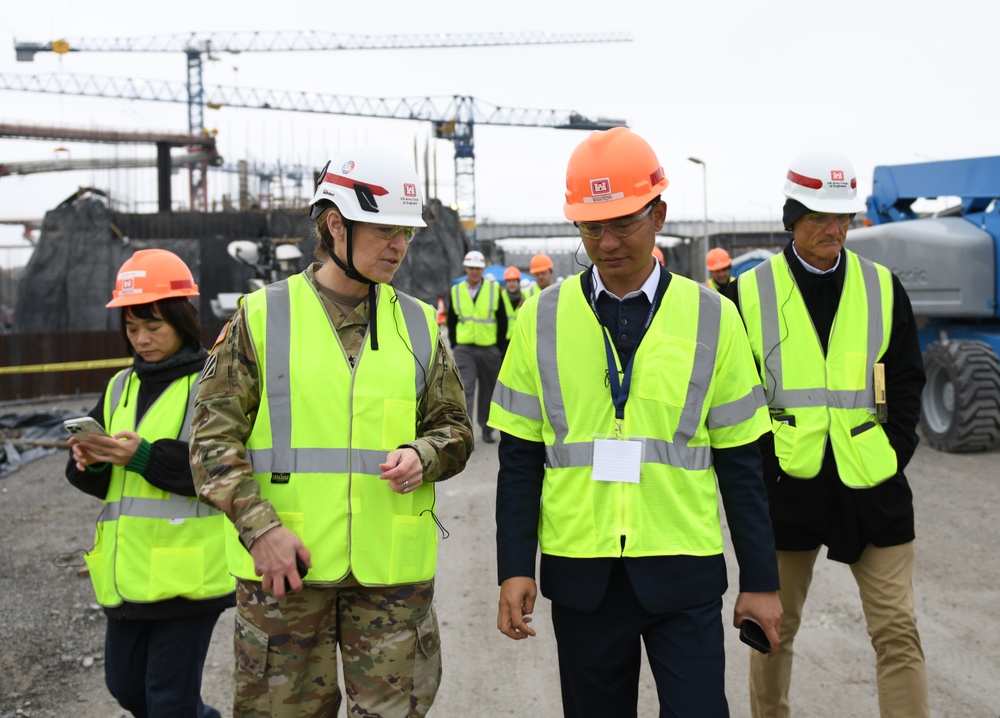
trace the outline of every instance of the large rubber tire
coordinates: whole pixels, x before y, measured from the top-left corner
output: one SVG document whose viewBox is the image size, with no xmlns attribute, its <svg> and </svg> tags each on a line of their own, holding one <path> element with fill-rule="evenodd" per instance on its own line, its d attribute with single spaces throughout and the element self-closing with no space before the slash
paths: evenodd
<svg viewBox="0 0 1000 718">
<path fill-rule="evenodd" d="M 937 450 L 952 453 L 990 450 L 1000 445 L 1000 360 L 988 344 L 980 341 L 961 341 L 934 342 L 923 356 L 927 382 L 922 394 L 921 420 L 924 434 L 929 444 Z"/>
</svg>

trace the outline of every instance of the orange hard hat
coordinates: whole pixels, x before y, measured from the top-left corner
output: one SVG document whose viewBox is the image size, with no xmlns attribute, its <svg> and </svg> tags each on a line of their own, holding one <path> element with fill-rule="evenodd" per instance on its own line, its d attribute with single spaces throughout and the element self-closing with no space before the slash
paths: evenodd
<svg viewBox="0 0 1000 718">
<path fill-rule="evenodd" d="M 710 250 L 706 256 L 706 263 L 709 271 L 718 271 L 730 267 L 732 262 L 729 254 L 725 249 L 718 247 Z"/>
<path fill-rule="evenodd" d="M 521 280 L 521 272 L 516 266 L 510 266 L 506 268 L 503 276 L 505 281 L 512 280 Z"/>
<path fill-rule="evenodd" d="M 530 262 L 529 268 L 529 272 L 533 274 L 541 271 L 552 270 L 554 265 L 551 259 L 547 254 L 540 253 L 533 256 Z"/>
<path fill-rule="evenodd" d="M 658 246 L 654 246 L 652 250 L 652 254 L 658 261 L 661 266 L 665 264 L 665 259 L 662 251 Z"/>
<path fill-rule="evenodd" d="M 116 286 L 113 292 L 113 299 L 105 306 L 109 308 L 151 303 L 171 297 L 190 297 L 199 295 L 198 288 L 188 267 L 175 253 L 161 249 L 148 249 L 137 251 L 123 263 L 117 274 Z"/>
<path fill-rule="evenodd" d="M 600 221 L 636 213 L 663 192 L 669 183 L 653 150 L 645 140 L 625 127 L 616 127 L 609 130 L 592 132 L 573 152 L 567 167 L 564 214 L 570 221 Z"/>
</svg>

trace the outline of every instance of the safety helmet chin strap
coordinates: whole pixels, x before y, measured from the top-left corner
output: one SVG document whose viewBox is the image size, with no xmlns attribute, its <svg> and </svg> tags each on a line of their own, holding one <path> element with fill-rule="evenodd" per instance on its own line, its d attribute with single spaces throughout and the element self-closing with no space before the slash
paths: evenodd
<svg viewBox="0 0 1000 718">
<path fill-rule="evenodd" d="M 378 351 L 377 326 L 377 295 L 376 282 L 362 275 L 353 264 L 353 221 L 347 219 L 341 215 L 342 222 L 345 229 L 346 239 L 346 252 L 347 260 L 346 264 L 335 254 L 331 236 L 329 240 L 323 234 L 323 243 L 328 253 L 336 265 L 342 270 L 349 279 L 368 285 L 369 319 L 369 331 L 371 339 L 371 347 L 373 351 Z"/>
</svg>

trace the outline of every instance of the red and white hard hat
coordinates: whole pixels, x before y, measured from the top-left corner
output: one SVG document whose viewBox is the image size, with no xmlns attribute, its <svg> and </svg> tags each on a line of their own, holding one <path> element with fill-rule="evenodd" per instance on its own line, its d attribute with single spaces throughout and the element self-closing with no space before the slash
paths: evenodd
<svg viewBox="0 0 1000 718">
<path fill-rule="evenodd" d="M 792 162 L 786 176 L 784 191 L 786 197 L 797 201 L 812 211 L 838 214 L 857 213 L 865 210 L 865 200 L 857 196 L 857 179 L 853 166 L 847 157 L 840 152 L 822 149 L 818 150 L 803 151 Z"/>
<path fill-rule="evenodd" d="M 480 268 L 485 268 L 486 264 L 484 255 L 480 251 L 473 250 L 466 254 L 463 261 L 463 267 Z"/>
<path fill-rule="evenodd" d="M 330 160 L 320 173 L 311 205 L 310 217 L 316 219 L 332 201 L 346 219 L 376 224 L 411 227 L 426 227 L 422 215 L 422 198 L 419 177 L 401 158 L 386 150 L 376 147 L 360 147 L 345 152 Z"/>
</svg>

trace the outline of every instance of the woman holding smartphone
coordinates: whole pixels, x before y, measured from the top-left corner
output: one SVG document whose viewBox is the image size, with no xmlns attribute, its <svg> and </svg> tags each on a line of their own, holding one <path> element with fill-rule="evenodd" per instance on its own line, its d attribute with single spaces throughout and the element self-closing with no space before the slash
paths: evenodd
<svg viewBox="0 0 1000 718">
<path fill-rule="evenodd" d="M 109 434 L 78 434 L 69 439 L 72 453 L 65 474 L 76 488 L 105 501 L 98 519 L 94 547 L 85 557 L 98 601 L 106 612 L 105 677 L 109 690 L 123 708 L 138 716 L 220 716 L 218 710 L 204 705 L 200 697 L 202 672 L 214 627 L 222 610 L 234 605 L 234 581 L 227 571 L 224 543 L 226 516 L 197 501 L 189 463 L 188 434 L 197 382 L 207 359 L 196 309 L 189 298 L 199 293 L 188 266 L 169 250 L 138 250 L 119 270 L 110 308 L 121 308 L 121 333 L 134 364 L 111 379 L 102 399 L 90 414 Z"/>
</svg>

